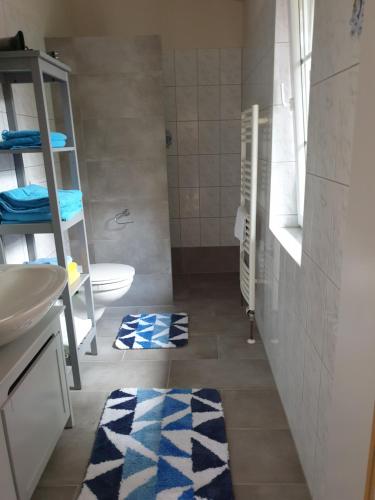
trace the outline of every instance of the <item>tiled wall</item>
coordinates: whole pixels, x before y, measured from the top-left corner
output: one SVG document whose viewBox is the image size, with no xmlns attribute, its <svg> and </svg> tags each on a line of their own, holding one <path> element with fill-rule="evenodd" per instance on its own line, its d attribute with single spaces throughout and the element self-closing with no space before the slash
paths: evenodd
<svg viewBox="0 0 375 500">
<path fill-rule="evenodd" d="M 240 146 L 241 90 L 241 48 L 213 49 L 199 49 L 165 50 L 164 55 L 164 77 L 165 105 L 168 129 L 172 134 L 173 142 L 168 151 L 168 176 L 172 247 L 203 247 L 236 246 L 238 242 L 233 238 L 234 218 L 239 203 L 240 189 Z"/>
<path fill-rule="evenodd" d="M 11 2 L 7 0 L 0 0 L 0 37 L 13 36 L 20 28 L 24 31 L 26 42 L 29 47 L 37 49 L 44 49 L 44 37 L 58 18 L 60 30 L 67 26 L 67 18 L 64 6 L 58 1 L 45 0 L 25 2 L 17 0 Z M 19 128 L 25 128 L 29 129 L 38 128 L 35 100 L 31 86 L 22 84 L 13 86 Z M 7 236 L 5 240 L 7 263 L 21 263 L 28 259 L 26 244 L 23 237 L 15 236 Z M 24 156 L 27 182 L 32 183 L 45 184 L 45 179 L 42 154 L 29 154 Z M 10 155 L 0 155 L 0 191 L 11 189 L 17 186 L 13 160 Z M 36 248 L 38 257 L 44 257 L 54 254 L 54 244 L 51 235 L 36 235 Z M 3 97 L 0 87 L 0 129 L 3 130 L 8 128 Z M 51 129 L 55 128 L 50 97 L 48 92 L 51 123 Z M 37 9 L 42 12 L 48 10 L 50 16 L 41 16 Z"/>
<path fill-rule="evenodd" d="M 172 300 L 171 259 L 168 206 L 165 128 L 161 74 L 161 45 L 159 36 L 141 36 L 130 39 L 106 37 L 51 38 L 47 40 L 48 48 L 58 50 L 62 60 L 72 67 L 71 86 L 78 144 L 77 143 L 85 205 L 91 261 L 99 263 L 107 262 L 131 265 L 136 271 L 134 282 L 126 296 L 112 306 L 130 305 L 169 304 Z M 130 217 L 124 218 L 120 222 L 132 221 L 129 225 L 116 224 L 115 215 L 121 213 L 126 207 L 130 212 Z"/>
<path fill-rule="evenodd" d="M 316 0 L 316 8 L 309 132 L 302 265 L 298 266 L 269 230 L 271 175 L 276 134 L 282 134 L 283 124 L 277 121 L 276 109 L 277 95 L 277 51 L 288 40 L 286 0 L 247 0 L 246 31 L 247 36 L 244 61 L 244 106 L 255 103 L 261 104 L 261 115 L 268 118 L 270 126 L 260 128 L 260 163 L 258 217 L 258 272 L 262 274 L 256 293 L 256 318 L 271 364 L 314 500 L 327 500 L 324 491 L 324 478 L 327 435 L 327 416 L 330 406 L 330 393 L 334 376 L 334 361 L 340 291 L 343 234 L 345 227 L 347 198 L 350 184 L 351 155 L 356 104 L 358 62 L 358 40 L 351 37 L 349 23 L 353 2 L 349 0 Z"/>
</svg>

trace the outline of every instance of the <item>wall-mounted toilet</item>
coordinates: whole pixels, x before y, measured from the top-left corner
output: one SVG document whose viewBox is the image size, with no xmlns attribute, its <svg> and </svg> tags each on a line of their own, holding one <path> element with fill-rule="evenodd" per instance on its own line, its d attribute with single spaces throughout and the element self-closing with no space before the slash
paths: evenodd
<svg viewBox="0 0 375 500">
<path fill-rule="evenodd" d="M 131 287 L 135 273 L 135 269 L 131 266 L 122 264 L 102 263 L 97 264 L 91 264 L 90 268 L 91 274 L 91 278 L 95 307 L 95 316 L 97 321 L 101 318 L 104 312 L 105 308 L 110 306 L 125 295 Z M 80 293 L 76 295 L 77 305 L 75 309 L 75 314 L 79 313 L 82 308 L 80 306 L 84 305 L 84 293 Z"/>
</svg>

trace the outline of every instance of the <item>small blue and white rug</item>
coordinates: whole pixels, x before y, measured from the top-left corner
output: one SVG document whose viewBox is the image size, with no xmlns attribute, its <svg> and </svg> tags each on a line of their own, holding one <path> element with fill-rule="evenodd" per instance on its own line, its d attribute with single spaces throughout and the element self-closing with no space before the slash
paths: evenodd
<svg viewBox="0 0 375 500">
<path fill-rule="evenodd" d="M 90 461 L 80 495 L 78 500 L 234 500 L 229 464 L 229 458 L 223 411 L 219 393 L 212 389 L 123 389 L 112 392 L 107 401 L 97 433 Z"/>
<path fill-rule="evenodd" d="M 188 317 L 186 313 L 168 313 L 164 314 L 142 314 L 128 315 L 123 318 L 122 323 L 114 343 L 114 347 L 121 350 L 138 349 L 157 349 L 182 347 L 188 343 Z"/>
</svg>

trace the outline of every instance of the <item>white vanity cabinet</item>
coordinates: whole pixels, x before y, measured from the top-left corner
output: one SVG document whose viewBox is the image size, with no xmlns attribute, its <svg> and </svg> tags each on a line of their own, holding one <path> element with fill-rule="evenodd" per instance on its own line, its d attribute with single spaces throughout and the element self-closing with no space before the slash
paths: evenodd
<svg viewBox="0 0 375 500">
<path fill-rule="evenodd" d="M 2 453 L 1 432 L 5 436 L 6 450 L 12 483 L 9 487 L 9 499 L 26 500 L 30 499 L 63 429 L 71 420 L 71 409 L 63 349 L 61 340 L 59 316 L 62 308 L 53 308 L 38 325 L 18 340 L 0 349 L 0 384 L 1 417 L 0 430 L 0 458 Z M 8 479 L 3 477 L 3 471 L 0 469 L 0 485 L 10 481 L 8 473 L 4 472 Z M 3 363 L 7 364 L 5 371 Z"/>
<path fill-rule="evenodd" d="M 0 489 L 2 497 L 7 500 L 17 500 L 16 492 L 15 487 L 13 482 L 13 478 L 8 453 L 5 437 L 2 426 L 0 420 Z"/>
</svg>

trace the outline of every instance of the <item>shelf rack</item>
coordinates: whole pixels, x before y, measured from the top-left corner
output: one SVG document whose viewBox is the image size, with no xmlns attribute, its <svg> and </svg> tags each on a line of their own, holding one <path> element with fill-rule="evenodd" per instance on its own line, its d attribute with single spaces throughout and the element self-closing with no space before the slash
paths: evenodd
<svg viewBox="0 0 375 500">
<path fill-rule="evenodd" d="M 50 233 L 54 236 L 58 265 L 67 268 L 67 257 L 64 239 L 69 229 L 73 227 L 77 228 L 81 253 L 82 274 L 78 280 L 70 286 L 66 284 L 61 297 L 64 305 L 69 347 L 69 355 L 67 361 L 72 373 L 74 389 L 81 389 L 81 378 L 79 360 L 86 353 L 97 354 L 95 315 L 90 273 L 90 268 L 85 221 L 83 210 L 68 221 L 61 221 L 58 199 L 55 154 L 66 154 L 68 158 L 72 189 L 81 189 L 70 95 L 69 82 L 70 68 L 42 51 L 29 50 L 19 51 L 0 52 L 0 77 L 5 103 L 9 129 L 18 130 L 12 84 L 27 83 L 33 84 L 42 145 L 40 149 L 28 148 L 13 150 L 0 150 L 0 154 L 12 155 L 18 186 L 24 186 L 26 182 L 23 154 L 42 153 L 44 161 L 52 218 L 49 222 L 13 224 L 0 224 L 0 263 L 6 263 L 5 250 L 2 237 L 12 234 L 25 235 L 29 258 L 31 260 L 36 259 L 34 234 Z M 58 84 L 64 116 L 64 125 L 67 138 L 67 148 L 52 148 L 51 144 L 45 85 L 53 82 Z M 81 344 L 77 347 L 72 296 L 82 287 L 84 288 L 88 318 L 92 321 L 92 328 Z"/>
</svg>

